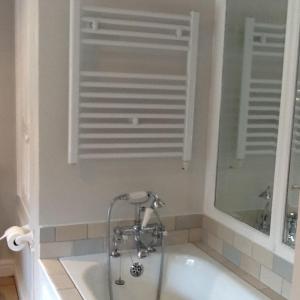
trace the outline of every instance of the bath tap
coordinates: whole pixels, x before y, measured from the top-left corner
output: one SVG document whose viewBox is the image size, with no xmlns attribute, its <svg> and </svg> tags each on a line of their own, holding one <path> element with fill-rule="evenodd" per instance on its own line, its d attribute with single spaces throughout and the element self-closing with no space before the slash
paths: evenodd
<svg viewBox="0 0 300 300">
<path fill-rule="evenodd" d="M 114 228 L 112 241 L 113 243 L 113 248 L 110 252 L 110 255 L 114 257 L 120 257 L 119 246 L 121 242 L 125 237 L 127 239 L 130 235 L 134 239 L 138 257 L 141 258 L 147 257 L 150 253 L 155 251 L 155 247 L 158 243 L 158 237 L 162 235 L 165 229 L 161 222 L 159 215 L 157 210 L 162 207 L 166 204 L 160 199 L 159 199 L 158 195 L 152 192 L 134 192 L 136 193 L 123 194 L 115 198 L 113 203 L 119 200 L 123 200 L 127 201 L 131 204 L 135 205 L 135 212 L 136 217 L 133 226 L 128 226 L 118 227 Z M 154 212 L 158 220 L 158 223 L 150 224 L 148 225 L 150 219 L 153 212 Z M 143 237 L 150 234 L 151 236 L 151 241 L 147 244 L 143 241 Z M 150 202 L 149 207 L 141 206 L 143 204 L 147 204 L 145 203 Z M 141 215 L 144 211 L 144 216 L 142 221 Z"/>
<path fill-rule="evenodd" d="M 108 257 L 107 261 L 108 267 L 108 275 L 109 299 L 113 300 L 112 276 L 111 263 L 111 257 L 120 257 L 120 262 L 122 257 L 119 251 L 119 246 L 123 240 L 127 240 L 129 236 L 134 239 L 138 257 L 143 258 L 155 251 L 155 246 L 161 246 L 161 258 L 159 276 L 159 282 L 157 292 L 157 299 L 160 299 L 163 275 L 164 255 L 164 236 L 166 236 L 165 228 L 161 221 L 157 210 L 161 207 L 165 206 L 165 203 L 159 199 L 158 195 L 152 192 L 134 192 L 136 193 L 123 194 L 116 197 L 112 201 L 108 210 L 107 223 L 107 253 Z M 118 201 L 124 201 L 135 206 L 135 220 L 134 225 L 130 226 L 115 227 L 113 230 L 112 244 L 111 241 L 111 217 L 114 204 Z M 130 274 L 135 277 L 141 276 L 143 272 L 143 265 L 140 263 L 134 263 L 130 269 Z M 152 213 L 154 213 L 157 219 L 157 222 L 149 224 Z M 125 283 L 120 276 L 115 282 L 116 284 L 121 285 Z M 150 235 L 150 241 L 143 239 L 143 237 L 149 238 Z M 142 205 L 147 203 L 151 204 L 147 207 Z M 141 216 L 144 212 L 143 222 Z"/>
<path fill-rule="evenodd" d="M 263 192 L 258 195 L 258 197 L 263 199 L 266 200 L 266 203 L 263 210 L 257 218 L 255 227 L 259 230 L 264 233 L 269 233 L 270 229 L 270 210 L 272 199 L 272 195 L 271 188 L 272 187 L 268 186 L 267 187 Z"/>
<path fill-rule="evenodd" d="M 296 235 L 297 228 L 297 224 L 298 214 L 294 212 L 289 212 L 286 217 L 285 239 L 286 244 L 293 248 L 295 247 Z"/>
</svg>

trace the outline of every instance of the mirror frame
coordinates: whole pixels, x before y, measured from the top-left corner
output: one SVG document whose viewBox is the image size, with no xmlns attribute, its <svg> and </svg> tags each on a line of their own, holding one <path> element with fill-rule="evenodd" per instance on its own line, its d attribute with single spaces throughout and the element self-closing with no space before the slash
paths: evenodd
<svg viewBox="0 0 300 300">
<path fill-rule="evenodd" d="M 211 83 L 209 109 L 209 121 L 207 135 L 207 146 L 204 205 L 204 214 L 215 220 L 225 226 L 266 248 L 281 257 L 290 262 L 294 262 L 294 250 L 283 243 L 283 236 L 285 213 L 287 180 L 289 167 L 293 117 L 289 117 L 293 115 L 297 75 L 298 53 L 300 29 L 300 0 L 287 0 L 288 4 L 286 28 L 286 37 L 284 53 L 283 71 L 279 125 L 274 180 L 272 211 L 270 235 L 268 236 L 244 223 L 219 210 L 214 206 L 215 198 L 218 147 L 219 133 L 219 125 L 222 91 L 223 59 L 226 16 L 226 0 L 215 0 L 214 31 L 213 41 L 212 64 Z M 281 179 L 286 177 L 286 181 Z"/>
</svg>

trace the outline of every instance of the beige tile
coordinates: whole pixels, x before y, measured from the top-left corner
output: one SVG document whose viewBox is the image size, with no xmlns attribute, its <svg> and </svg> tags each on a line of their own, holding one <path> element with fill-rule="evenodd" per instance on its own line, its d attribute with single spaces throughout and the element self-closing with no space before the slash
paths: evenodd
<svg viewBox="0 0 300 300">
<path fill-rule="evenodd" d="M 211 234 L 208 233 L 207 236 L 207 242 L 208 246 L 215 250 L 219 253 L 222 254 L 223 248 L 223 241 L 215 236 Z"/>
<path fill-rule="evenodd" d="M 161 220 L 163 224 L 165 227 L 166 231 L 174 231 L 175 229 L 175 217 L 173 216 L 169 216 L 171 217 L 162 217 Z"/>
<path fill-rule="evenodd" d="M 218 230 L 218 226 L 219 226 L 217 222 L 210 218 L 206 216 L 203 216 L 203 228 L 207 230 L 208 232 L 217 236 Z"/>
<path fill-rule="evenodd" d="M 247 273 L 241 269 L 235 264 L 229 260 L 225 258 L 223 258 L 223 260 L 221 262 L 222 266 L 223 265 L 228 269 L 239 277 L 241 278 L 242 277 L 247 275 Z"/>
<path fill-rule="evenodd" d="M 220 225 L 219 225 L 217 229 L 217 236 L 226 242 L 231 245 L 233 245 L 234 237 L 235 236 L 234 232 L 230 229 L 224 226 Z"/>
<path fill-rule="evenodd" d="M 257 261 L 265 266 L 270 269 L 272 269 L 273 261 L 273 255 L 271 252 L 264 248 L 254 243 L 253 242 L 252 249 L 252 257 Z"/>
<path fill-rule="evenodd" d="M 196 246 L 208 255 L 213 258 L 217 261 L 221 263 L 222 263 L 226 260 L 225 259 L 222 254 L 221 254 L 215 250 L 209 247 L 207 244 L 201 242 L 199 243 L 195 243 L 195 247 Z"/>
<path fill-rule="evenodd" d="M 262 289 L 266 288 L 268 287 L 264 284 L 262 282 L 251 275 L 247 275 L 249 274 L 246 275 L 242 277 L 244 278 L 241 278 L 251 285 L 257 289 L 261 290 Z"/>
<path fill-rule="evenodd" d="M 56 227 L 56 241 L 68 241 L 75 240 L 86 239 L 87 237 L 87 225 L 85 224 L 79 224 L 77 225 L 72 225 L 62 226 Z"/>
<path fill-rule="evenodd" d="M 241 256 L 240 264 L 240 268 L 256 278 L 259 278 L 260 274 L 260 264 L 255 260 L 251 257 L 242 253 Z"/>
<path fill-rule="evenodd" d="M 53 283 L 57 290 L 63 289 L 67 289 L 74 288 L 74 284 L 73 283 L 67 274 L 55 274 L 50 276 Z"/>
<path fill-rule="evenodd" d="M 134 220 L 130 219 L 131 220 L 123 220 L 113 221 L 111 224 L 111 228 L 113 229 L 115 227 L 120 226 L 118 227 L 130 226 L 134 224 Z"/>
<path fill-rule="evenodd" d="M 274 273 L 269 269 L 264 266 L 261 266 L 261 269 L 260 280 L 269 287 L 277 293 L 280 294 L 282 289 L 282 278 L 278 275 Z"/>
<path fill-rule="evenodd" d="M 175 230 L 181 230 L 186 229 L 197 228 L 202 227 L 202 215 L 198 214 L 193 214 L 195 215 L 190 215 L 176 216 L 175 219 Z"/>
<path fill-rule="evenodd" d="M 203 238 L 203 232 L 202 228 L 194 228 L 189 230 L 189 237 L 188 241 L 191 242 L 200 242 Z"/>
<path fill-rule="evenodd" d="M 282 289 L 281 295 L 287 299 L 290 299 L 291 295 L 290 296 L 291 292 L 291 283 L 287 282 L 289 281 L 283 280 Z"/>
<path fill-rule="evenodd" d="M 261 292 L 272 300 L 286 300 L 285 298 L 280 295 L 269 288 L 264 288 L 266 289 L 262 289 Z"/>
<path fill-rule="evenodd" d="M 45 267 L 46 270 L 49 275 L 61 274 L 65 274 L 65 270 L 61 263 L 56 259 L 42 259 L 42 262 Z"/>
<path fill-rule="evenodd" d="M 0 299 L 7 300 L 18 300 L 18 296 L 17 291 L 15 285 L 9 285 L 7 286 L 1 286 L 0 289 Z"/>
<path fill-rule="evenodd" d="M 75 289 L 67 289 L 61 290 L 60 289 L 59 294 L 61 298 L 61 300 L 83 300 L 83 299 L 77 290 L 77 289 L 73 288 Z"/>
<path fill-rule="evenodd" d="M 179 230 L 177 231 L 172 231 L 168 233 L 167 238 L 167 243 L 168 245 L 183 244 L 188 242 L 188 230 Z"/>
<path fill-rule="evenodd" d="M 205 243 L 201 241 L 202 242 L 195 242 L 194 245 L 206 253 L 210 251 L 208 250 L 212 249 L 208 247 L 207 243 Z"/>
<path fill-rule="evenodd" d="M 0 287 L 4 286 L 13 285 L 15 284 L 14 278 L 13 276 L 10 276 L 6 277 L 0 277 Z"/>
<path fill-rule="evenodd" d="M 70 242 L 63 242 L 45 243 L 41 243 L 40 248 L 41 258 L 54 258 L 68 256 L 72 256 L 73 242 L 69 241 Z"/>
<path fill-rule="evenodd" d="M 88 238 L 102 238 L 106 237 L 107 233 L 107 226 L 106 222 L 101 222 L 103 223 L 96 223 L 88 224 Z"/>
<path fill-rule="evenodd" d="M 241 252 L 249 256 L 251 256 L 252 252 L 252 242 L 246 238 L 240 235 L 236 234 L 235 233 L 234 240 L 234 244 L 233 242 L 234 247 L 240 251 Z"/>
</svg>

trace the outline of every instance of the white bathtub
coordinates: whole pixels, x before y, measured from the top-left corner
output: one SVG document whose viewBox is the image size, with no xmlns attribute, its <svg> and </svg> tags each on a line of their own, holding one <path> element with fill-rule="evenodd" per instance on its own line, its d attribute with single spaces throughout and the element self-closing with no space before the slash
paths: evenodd
<svg viewBox="0 0 300 300">
<path fill-rule="evenodd" d="M 162 291 L 161 300 L 248 300 L 269 299 L 258 291 L 240 279 L 221 265 L 215 261 L 195 246 L 190 244 L 171 246 L 167 247 L 166 252 L 163 284 Z M 106 254 L 91 255 L 63 258 L 61 260 L 65 268 L 85 300 L 108 300 Z M 132 277 L 129 273 L 129 269 L 132 263 L 131 256 L 127 253 L 122 255 L 122 278 L 126 282 L 124 286 L 113 285 L 114 300 L 155 300 L 159 270 L 160 254 L 156 253 L 139 261 L 144 265 L 144 272 L 142 276 L 138 278 Z M 112 258 L 113 270 L 113 281 L 119 277 L 119 258 Z M 132 258 L 134 262 L 138 261 L 135 252 L 132 252 Z"/>
</svg>

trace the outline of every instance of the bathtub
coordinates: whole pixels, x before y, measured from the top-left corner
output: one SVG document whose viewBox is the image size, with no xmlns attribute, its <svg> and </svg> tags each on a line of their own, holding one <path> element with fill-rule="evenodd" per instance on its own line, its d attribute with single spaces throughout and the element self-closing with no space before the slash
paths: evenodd
<svg viewBox="0 0 300 300">
<path fill-rule="evenodd" d="M 170 246 L 166 248 L 165 263 L 161 300 L 248 300 L 269 299 L 258 291 L 240 279 L 220 264 L 215 261 L 202 251 L 192 244 L 185 244 L 183 245 Z M 138 261 L 135 250 L 121 255 L 121 277 L 125 281 L 125 285 L 121 286 L 113 283 L 113 288 L 114 300 L 155 300 L 159 274 L 160 252 L 154 253 L 148 257 Z M 89 300 L 109 300 L 108 296 L 106 254 L 97 254 L 76 257 L 62 258 L 61 261 L 69 275 L 84 299 Z M 130 275 L 129 270 L 132 262 L 140 261 L 144 267 L 144 271 L 141 277 L 135 278 Z M 113 281 L 119 278 L 120 268 L 120 262 L 119 258 L 112 258 L 112 277 Z"/>
</svg>

